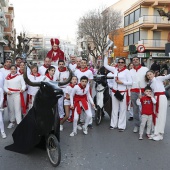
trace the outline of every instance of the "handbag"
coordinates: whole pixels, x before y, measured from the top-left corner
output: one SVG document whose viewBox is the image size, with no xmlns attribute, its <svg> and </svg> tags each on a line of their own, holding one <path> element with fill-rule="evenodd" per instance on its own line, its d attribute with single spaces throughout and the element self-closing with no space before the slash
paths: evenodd
<svg viewBox="0 0 170 170">
<path fill-rule="evenodd" d="M 117 100 L 122 101 L 123 101 L 124 97 L 124 94 L 122 95 L 119 90 L 117 90 L 114 95 L 115 96 Z"/>
</svg>

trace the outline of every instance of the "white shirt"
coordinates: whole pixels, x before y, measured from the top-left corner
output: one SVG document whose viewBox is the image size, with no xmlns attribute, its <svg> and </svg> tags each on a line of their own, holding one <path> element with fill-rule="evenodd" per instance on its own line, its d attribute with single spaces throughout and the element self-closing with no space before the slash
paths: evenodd
<svg viewBox="0 0 170 170">
<path fill-rule="evenodd" d="M 2 69 L 1 67 L 0 72 L 2 72 L 3 76 L 4 80 L 9 73 L 10 75 L 10 70 L 3 68 Z"/>
<path fill-rule="evenodd" d="M 86 70 L 88 71 L 83 72 L 79 69 L 77 69 L 74 74 L 75 74 L 75 77 L 76 75 L 78 79 L 78 83 L 79 83 L 82 76 L 84 76 L 88 77 L 89 80 L 92 80 L 93 78 L 93 74 L 91 70 Z"/>
<path fill-rule="evenodd" d="M 4 97 L 3 90 L 4 89 L 0 88 L 0 106 L 1 108 L 3 103 Z"/>
<path fill-rule="evenodd" d="M 4 90 L 6 93 L 11 90 L 8 89 L 8 88 L 20 90 L 24 90 L 23 91 L 26 89 L 26 85 L 24 80 L 23 77 L 24 76 L 19 75 L 14 78 L 9 80 L 5 79 L 4 84 Z M 12 93 L 16 93 L 16 91 L 11 91 Z"/>
<path fill-rule="evenodd" d="M 136 88 L 140 89 L 138 88 L 145 88 L 147 84 L 145 80 L 145 76 L 147 71 L 148 71 L 148 68 L 147 67 L 143 67 L 143 66 L 137 71 L 137 73 L 135 69 L 131 69 L 130 72 L 130 74 L 132 78 L 132 88 L 131 86 L 132 89 Z"/>
<path fill-rule="evenodd" d="M 85 95 L 86 93 L 87 97 L 87 100 L 90 101 L 91 104 L 95 104 L 94 103 L 89 91 L 89 86 L 86 86 L 84 90 L 84 91 L 83 93 L 83 89 L 82 89 L 77 85 L 76 84 L 72 90 L 72 94 L 71 92 L 70 98 L 71 106 L 73 106 L 73 99 L 76 93 L 76 95 Z"/>
<path fill-rule="evenodd" d="M 75 64 L 69 63 L 68 67 L 70 68 L 72 72 L 75 72 L 77 66 L 76 62 Z"/>
<path fill-rule="evenodd" d="M 156 91 L 157 92 L 165 92 L 165 88 L 163 84 L 163 80 L 164 81 L 168 79 L 170 79 L 170 74 L 169 74 L 165 76 L 161 76 L 155 77 L 149 82 L 151 83 L 150 86 L 155 94 Z"/>
<path fill-rule="evenodd" d="M 0 88 L 2 88 L 3 90 L 4 84 L 4 77 L 1 71 L 0 73 Z"/>
<path fill-rule="evenodd" d="M 107 79 L 107 81 L 109 88 L 112 88 L 113 86 L 114 80 L 112 79 Z M 110 71 L 107 75 L 107 77 L 114 77 L 114 74 L 111 72 Z"/>
<path fill-rule="evenodd" d="M 43 81 L 45 77 L 43 76 L 41 76 L 37 77 L 30 74 L 29 76 L 28 74 L 28 79 L 33 82 L 39 82 Z M 39 87 L 35 87 L 31 86 L 28 85 L 28 89 L 27 93 L 30 95 L 35 95 L 39 89 Z"/>
<path fill-rule="evenodd" d="M 47 68 L 42 65 L 42 67 L 41 65 L 38 69 L 38 71 L 42 76 L 46 74 L 45 73 L 47 69 Z"/>
<path fill-rule="evenodd" d="M 123 70 L 125 71 L 118 72 L 118 69 L 114 67 L 110 66 L 106 63 L 108 63 L 108 61 L 107 57 L 105 57 L 104 62 L 104 67 L 108 70 L 114 73 L 113 86 L 111 87 L 115 90 L 124 91 L 127 89 L 127 86 L 132 85 L 132 79 L 130 73 L 128 69 Z M 117 77 L 118 77 L 118 79 L 124 84 L 119 84 L 115 81 Z"/>
</svg>

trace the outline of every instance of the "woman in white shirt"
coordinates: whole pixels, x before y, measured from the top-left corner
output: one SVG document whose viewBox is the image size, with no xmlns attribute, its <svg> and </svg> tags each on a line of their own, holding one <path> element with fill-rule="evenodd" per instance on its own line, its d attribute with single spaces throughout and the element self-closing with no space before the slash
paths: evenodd
<svg viewBox="0 0 170 170">
<path fill-rule="evenodd" d="M 24 110 L 25 110 L 24 102 L 23 93 L 26 87 L 23 77 L 18 75 L 17 72 L 17 67 L 14 65 L 12 65 L 10 69 L 10 73 L 5 79 L 4 86 L 4 90 L 7 94 L 7 101 L 10 112 L 9 111 L 10 125 L 9 123 L 8 128 L 10 128 L 14 127 L 15 124 L 14 123 L 16 118 L 16 122 L 18 125 L 21 121 L 21 105 Z"/>
<path fill-rule="evenodd" d="M 154 71 L 151 70 L 146 72 L 146 81 L 148 81 L 157 101 L 156 104 L 156 111 L 155 109 L 156 117 L 156 123 L 154 129 L 154 135 L 152 135 L 152 139 L 156 141 L 163 140 L 163 136 L 165 127 L 167 111 L 167 99 L 165 95 L 165 89 L 163 83 L 164 80 L 170 79 L 170 74 L 169 74 L 165 76 L 161 76 L 155 77 L 155 75 Z"/>
<path fill-rule="evenodd" d="M 45 75 L 45 81 L 56 81 L 55 76 L 54 78 L 55 71 L 55 67 L 53 66 L 51 66 L 46 70 Z"/>
<path fill-rule="evenodd" d="M 112 111 L 111 118 L 110 129 L 118 128 L 120 132 L 124 131 L 126 127 L 126 109 L 127 111 L 126 98 L 127 86 L 132 85 L 132 79 L 130 75 L 130 73 L 128 69 L 126 69 L 125 63 L 125 59 L 121 58 L 119 58 L 117 65 L 117 67 L 113 67 L 108 65 L 108 57 L 105 57 L 104 62 L 104 67 L 108 70 L 114 73 L 114 77 L 112 89 Z M 115 97 L 115 95 L 119 90 L 120 94 L 124 96 L 121 102 Z M 119 119 L 118 116 L 118 111 L 119 113 Z M 120 111 L 119 109 L 120 107 Z"/>
<path fill-rule="evenodd" d="M 29 111 L 31 108 L 32 108 L 34 100 L 36 94 L 39 89 L 39 87 L 28 86 L 27 99 L 27 103 Z M 28 75 L 28 79 L 29 79 L 33 82 L 39 82 L 44 80 L 45 78 L 45 77 L 39 74 L 38 71 L 38 66 L 34 65 L 33 65 L 31 67 L 31 73 L 32 74 Z"/>
</svg>

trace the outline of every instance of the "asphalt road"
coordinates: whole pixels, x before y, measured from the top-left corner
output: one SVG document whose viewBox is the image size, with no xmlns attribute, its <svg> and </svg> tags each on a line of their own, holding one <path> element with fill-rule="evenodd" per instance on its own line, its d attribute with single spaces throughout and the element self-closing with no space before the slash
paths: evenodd
<svg viewBox="0 0 170 170">
<path fill-rule="evenodd" d="M 166 127 L 165 133 L 163 141 L 155 142 L 157 141 L 148 140 L 145 136 L 143 141 L 138 141 L 138 134 L 133 134 L 133 122 L 127 121 L 127 129 L 123 132 L 118 132 L 118 130 L 112 130 L 108 129 L 109 125 L 109 119 L 106 115 L 99 127 L 94 124 L 93 129 L 89 129 L 89 135 L 84 135 L 82 131 L 78 131 L 78 134 L 74 137 L 69 136 L 72 130 L 72 123 L 66 122 L 64 126 L 64 130 L 61 134 L 61 149 L 62 157 L 60 165 L 56 168 L 52 167 L 48 159 L 46 152 L 37 148 L 27 155 L 20 154 L 4 150 L 4 146 L 11 144 L 13 141 L 11 135 L 13 130 L 6 129 L 7 137 L 6 139 L 0 139 L 0 170 L 47 170 L 51 169 L 66 170 L 144 170 L 170 170 L 170 116 L 170 108 L 168 105 L 168 111 Z M 5 120 L 5 127 L 7 127 L 7 120 Z"/>
</svg>

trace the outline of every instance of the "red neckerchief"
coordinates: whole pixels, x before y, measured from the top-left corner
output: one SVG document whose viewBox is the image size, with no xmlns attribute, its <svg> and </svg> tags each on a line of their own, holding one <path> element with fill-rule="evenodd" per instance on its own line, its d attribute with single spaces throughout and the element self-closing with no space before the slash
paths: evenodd
<svg viewBox="0 0 170 170">
<path fill-rule="evenodd" d="M 83 71 L 81 68 L 79 70 L 82 72 L 86 72 L 88 69 L 88 67 L 86 67 L 86 69 L 85 67 Z"/>
<path fill-rule="evenodd" d="M 45 64 L 43 66 L 48 69 L 50 66 L 47 67 Z"/>
<path fill-rule="evenodd" d="M 71 63 L 69 63 L 73 65 L 77 63 L 75 62 Z"/>
<path fill-rule="evenodd" d="M 19 70 L 19 72 L 21 75 L 25 72 L 21 72 L 21 70 Z"/>
<path fill-rule="evenodd" d="M 75 85 L 70 83 L 69 86 L 73 88 L 74 88 Z"/>
<path fill-rule="evenodd" d="M 16 77 L 17 76 L 19 75 L 17 74 L 13 75 L 9 74 L 8 75 L 6 78 L 6 80 L 10 80 Z"/>
<path fill-rule="evenodd" d="M 78 85 L 83 91 L 84 94 L 84 91 L 86 87 L 87 86 L 83 87 L 81 84 L 80 82 Z"/>
<path fill-rule="evenodd" d="M 38 77 L 42 75 L 38 73 L 36 74 L 38 75 L 34 75 L 32 72 L 31 75 L 35 76 L 33 77 Z"/>
<path fill-rule="evenodd" d="M 76 66 L 76 69 L 80 69 L 81 67 L 80 66 Z"/>
<path fill-rule="evenodd" d="M 125 65 L 122 69 L 118 69 L 118 73 L 119 73 L 125 70 L 126 68 L 126 67 Z"/>
<path fill-rule="evenodd" d="M 63 72 L 67 71 L 67 68 L 65 66 L 62 70 L 59 68 L 58 67 L 59 72 Z"/>
<path fill-rule="evenodd" d="M 134 65 L 134 69 L 136 70 L 136 72 L 143 66 L 140 65 L 136 67 Z"/>
<path fill-rule="evenodd" d="M 49 78 L 51 80 L 53 80 L 53 75 L 51 78 L 49 74 L 50 73 L 46 73 L 45 76 Z"/>
<path fill-rule="evenodd" d="M 9 70 L 10 70 L 10 68 L 6 68 L 6 66 L 4 66 L 4 69 Z"/>
</svg>

